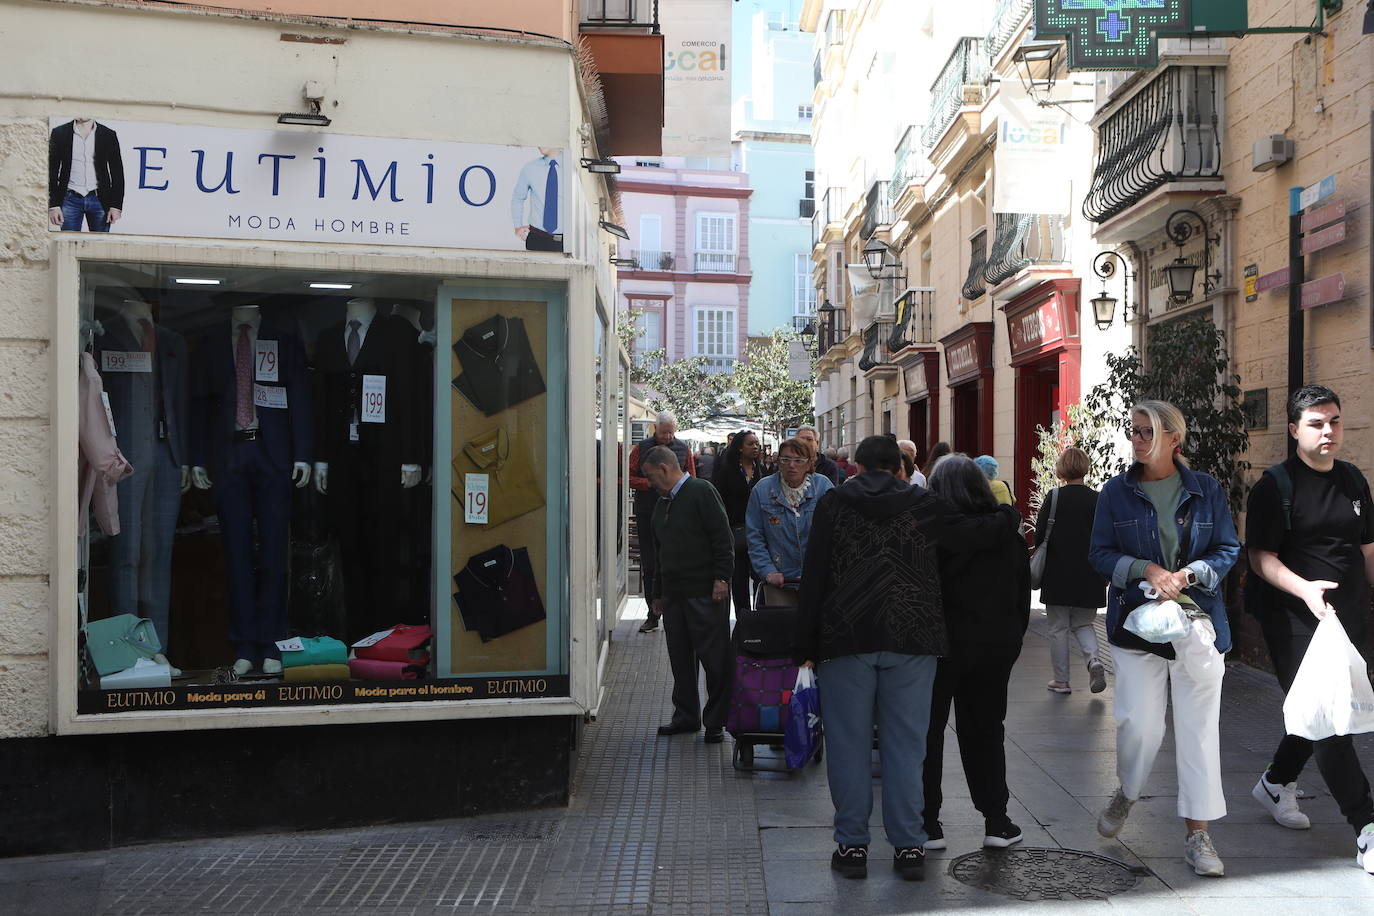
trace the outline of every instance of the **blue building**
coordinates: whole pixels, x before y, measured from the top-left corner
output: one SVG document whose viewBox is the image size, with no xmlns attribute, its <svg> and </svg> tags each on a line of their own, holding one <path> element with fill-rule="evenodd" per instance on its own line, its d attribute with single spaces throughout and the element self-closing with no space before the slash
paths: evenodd
<svg viewBox="0 0 1374 916">
<path fill-rule="evenodd" d="M 814 204 L 814 161 L 810 138 L 813 86 L 811 59 L 814 36 L 799 31 L 798 22 L 803 0 L 740 0 L 735 5 L 732 36 L 735 55 L 732 89 L 733 169 L 749 173 L 753 193 L 748 219 L 752 271 L 747 331 L 750 338 L 768 336 L 777 326 L 802 326 L 815 309 L 815 292 L 812 280 L 810 221 Z"/>
</svg>

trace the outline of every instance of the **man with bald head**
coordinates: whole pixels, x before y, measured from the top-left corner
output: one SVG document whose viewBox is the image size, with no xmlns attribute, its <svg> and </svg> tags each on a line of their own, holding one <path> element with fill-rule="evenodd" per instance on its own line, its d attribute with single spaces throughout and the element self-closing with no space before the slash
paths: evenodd
<svg viewBox="0 0 1374 916">
<path fill-rule="evenodd" d="M 691 476 L 697 476 L 693 454 L 689 446 L 677 437 L 678 420 L 671 412 L 660 412 L 655 417 L 653 434 L 632 448 L 629 459 L 630 484 L 634 492 L 633 510 L 636 518 L 640 556 L 642 593 L 649 605 L 648 616 L 638 631 L 646 633 L 659 628 L 659 618 L 652 601 L 657 560 L 651 529 L 653 514 L 660 497 L 641 468 L 641 459 L 654 447 L 661 446 L 671 449 L 678 459 L 680 470 Z"/>
</svg>

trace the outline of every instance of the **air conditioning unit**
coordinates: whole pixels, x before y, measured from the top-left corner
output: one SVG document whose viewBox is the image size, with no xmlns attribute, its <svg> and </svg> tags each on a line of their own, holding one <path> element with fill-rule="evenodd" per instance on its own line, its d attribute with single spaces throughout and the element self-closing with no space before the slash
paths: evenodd
<svg viewBox="0 0 1374 916">
<path fill-rule="evenodd" d="M 1253 144 L 1252 163 L 1252 171 L 1260 172 L 1267 171 L 1289 162 L 1295 156 L 1295 141 L 1283 134 L 1267 135 Z"/>
</svg>

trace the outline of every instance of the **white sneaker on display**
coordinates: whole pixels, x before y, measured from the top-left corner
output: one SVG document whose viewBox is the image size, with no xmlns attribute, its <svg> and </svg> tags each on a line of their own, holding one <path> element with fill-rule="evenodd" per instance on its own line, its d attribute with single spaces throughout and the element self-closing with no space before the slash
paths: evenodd
<svg viewBox="0 0 1374 916">
<path fill-rule="evenodd" d="M 1224 865 L 1217 853 L 1207 832 L 1203 830 L 1195 830 L 1188 834 L 1185 850 L 1185 860 L 1199 876 L 1217 877 L 1224 876 Z"/>
<path fill-rule="evenodd" d="M 1252 790 L 1252 797 L 1264 807 L 1279 825 L 1292 829 L 1309 829 L 1311 825 L 1308 816 L 1299 809 L 1297 801 L 1297 786 L 1295 782 L 1284 785 L 1273 783 L 1268 779 L 1268 771 L 1261 776 Z"/>
<path fill-rule="evenodd" d="M 1374 874 L 1374 823 L 1366 825 L 1357 837 L 1356 863 L 1370 874 Z"/>
</svg>

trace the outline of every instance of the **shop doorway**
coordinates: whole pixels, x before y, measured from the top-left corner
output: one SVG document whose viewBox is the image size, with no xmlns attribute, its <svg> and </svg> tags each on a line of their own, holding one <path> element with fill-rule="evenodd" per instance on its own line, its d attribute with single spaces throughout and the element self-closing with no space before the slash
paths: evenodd
<svg viewBox="0 0 1374 916">
<path fill-rule="evenodd" d="M 929 397 L 911 403 L 908 408 L 909 414 L 908 419 L 909 437 L 915 443 L 917 451 L 916 462 L 919 467 L 924 468 L 929 451 L 930 434 Z"/>
<path fill-rule="evenodd" d="M 1031 488 L 1031 462 L 1038 453 L 1039 439 L 1038 428 L 1051 429 L 1058 422 L 1061 407 L 1060 390 L 1059 357 L 1055 355 L 1017 368 L 1016 457 L 1012 486 L 1022 508 L 1028 507 Z"/>
<path fill-rule="evenodd" d="M 952 404 L 953 448 L 972 456 L 977 456 L 985 453 L 984 444 L 981 440 L 981 425 L 979 413 L 980 400 L 979 393 L 980 382 L 975 381 L 952 388 Z"/>
</svg>

